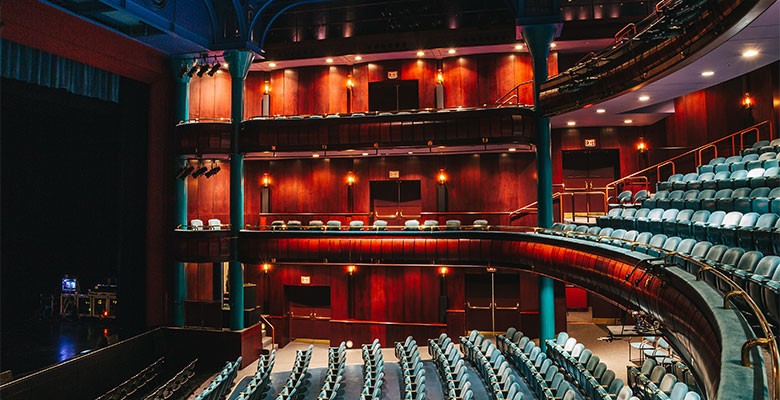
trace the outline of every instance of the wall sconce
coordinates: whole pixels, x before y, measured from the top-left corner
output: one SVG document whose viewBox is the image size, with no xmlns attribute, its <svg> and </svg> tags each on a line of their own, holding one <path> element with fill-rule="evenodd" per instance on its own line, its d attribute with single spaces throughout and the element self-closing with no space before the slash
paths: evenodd
<svg viewBox="0 0 780 400">
<path fill-rule="evenodd" d="M 270 175 L 268 173 L 264 173 L 262 178 L 261 181 L 263 187 L 267 187 L 270 185 L 271 181 Z"/>
<path fill-rule="evenodd" d="M 447 180 L 447 176 L 445 171 L 444 169 L 440 169 L 437 176 L 437 180 L 440 185 L 444 185 L 445 184 Z"/>
<path fill-rule="evenodd" d="M 269 273 L 271 268 L 271 264 L 267 263 L 263 263 L 262 265 L 262 269 L 265 274 L 267 274 Z"/>
<path fill-rule="evenodd" d="M 443 78 L 443 73 L 441 68 L 439 68 L 438 70 L 437 68 L 436 83 L 439 84 L 443 84 L 444 79 Z"/>
<path fill-rule="evenodd" d="M 348 90 L 352 90 L 354 86 L 354 82 L 353 79 L 352 74 L 348 74 L 346 84 L 346 86 Z"/>
<path fill-rule="evenodd" d="M 640 154 L 644 154 L 648 150 L 648 146 L 643 137 L 640 137 L 636 147 L 637 147 L 637 149 Z"/>
<path fill-rule="evenodd" d="M 270 94 L 271 89 L 270 82 L 271 81 L 266 80 L 264 83 L 263 94 L 266 95 Z"/>
<path fill-rule="evenodd" d="M 347 271 L 350 277 L 351 276 L 356 272 L 357 267 L 354 265 L 350 265 L 348 266 L 347 267 Z"/>
<path fill-rule="evenodd" d="M 347 185 L 352 186 L 355 182 L 356 179 L 354 173 L 351 171 L 349 171 L 347 175 L 346 180 Z"/>
<path fill-rule="evenodd" d="M 448 271 L 448 267 L 444 266 L 441 266 L 439 270 L 439 274 L 443 277 L 445 277 L 447 275 Z"/>
<path fill-rule="evenodd" d="M 747 110 L 749 110 L 753 107 L 754 103 L 753 99 L 752 98 L 749 93 L 746 92 L 743 97 L 742 102 L 742 107 Z"/>
</svg>

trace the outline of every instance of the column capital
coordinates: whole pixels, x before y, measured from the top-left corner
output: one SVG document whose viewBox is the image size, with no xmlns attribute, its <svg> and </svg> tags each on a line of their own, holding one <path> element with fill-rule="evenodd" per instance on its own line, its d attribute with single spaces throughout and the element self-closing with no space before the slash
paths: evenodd
<svg viewBox="0 0 780 400">
<path fill-rule="evenodd" d="M 228 70 L 231 76 L 231 78 L 236 79 L 244 80 L 246 77 L 250 66 L 255 57 L 254 53 L 248 50 L 228 50 L 223 53 L 224 58 L 228 63 Z"/>
</svg>

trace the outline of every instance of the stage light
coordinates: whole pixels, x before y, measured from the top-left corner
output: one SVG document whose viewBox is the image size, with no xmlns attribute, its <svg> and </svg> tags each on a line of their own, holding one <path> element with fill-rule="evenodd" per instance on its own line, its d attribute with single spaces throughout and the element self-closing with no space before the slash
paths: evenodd
<svg viewBox="0 0 780 400">
<path fill-rule="evenodd" d="M 209 77 L 210 76 L 213 76 L 218 72 L 221 67 L 221 65 L 218 61 L 213 65 L 212 65 L 208 72 Z"/>
<path fill-rule="evenodd" d="M 210 67 L 206 64 L 201 64 L 197 73 L 198 77 L 203 77 L 204 74 L 209 71 Z"/>
<path fill-rule="evenodd" d="M 197 71 L 198 73 L 199 66 L 196 64 L 192 66 L 187 73 L 187 74 L 189 77 L 193 77 L 194 76 Z"/>
<path fill-rule="evenodd" d="M 197 178 L 202 175 L 208 171 L 208 168 L 204 166 L 201 165 L 200 167 L 191 174 L 192 178 Z"/>
<path fill-rule="evenodd" d="M 186 178 L 194 169 L 195 168 L 191 165 L 186 165 L 188 166 L 183 167 L 177 174 L 176 178 L 182 180 L 186 179 Z"/>
<path fill-rule="evenodd" d="M 221 169 L 222 168 L 218 166 L 214 166 L 207 172 L 203 175 L 207 178 L 209 178 L 212 176 L 216 175 Z"/>
<path fill-rule="evenodd" d="M 183 65 L 178 74 L 179 77 L 181 78 L 186 75 L 189 70 L 189 67 L 185 65 Z"/>
</svg>

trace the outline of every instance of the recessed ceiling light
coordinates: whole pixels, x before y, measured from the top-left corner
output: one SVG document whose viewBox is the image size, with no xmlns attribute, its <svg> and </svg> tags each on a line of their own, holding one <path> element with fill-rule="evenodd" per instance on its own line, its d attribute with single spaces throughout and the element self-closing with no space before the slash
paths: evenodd
<svg viewBox="0 0 780 400">
<path fill-rule="evenodd" d="M 649 101 L 650 99 L 650 97 L 646 95 L 643 95 L 639 97 L 639 101 Z"/>
<path fill-rule="evenodd" d="M 421 57 L 425 55 L 425 52 L 421 50 L 419 51 L 417 51 L 416 55 L 419 57 Z"/>
<path fill-rule="evenodd" d="M 369 153 L 365 152 L 364 153 L 363 151 L 362 156 L 368 156 Z"/>
<path fill-rule="evenodd" d="M 518 44 L 514 46 L 514 49 L 517 50 L 521 50 L 523 48 L 522 44 Z"/>
<path fill-rule="evenodd" d="M 227 69 L 229 66 L 230 65 L 226 62 L 222 63 L 222 68 L 223 68 Z"/>
<path fill-rule="evenodd" d="M 629 119 L 625 119 L 623 122 L 626 124 L 632 124 L 633 122 L 633 120 Z"/>
<path fill-rule="evenodd" d="M 453 48 L 450 48 L 448 51 L 449 54 L 455 54 L 456 52 L 457 51 Z"/>
<path fill-rule="evenodd" d="M 515 152 L 516 150 L 516 148 L 509 148 L 508 151 L 511 152 Z"/>
<path fill-rule="evenodd" d="M 271 62 L 267 65 L 272 68 L 273 68 L 277 66 L 277 64 L 273 62 Z"/>
<path fill-rule="evenodd" d="M 743 57 L 749 58 L 757 56 L 759 54 L 758 50 L 752 49 L 751 49 L 744 51 L 742 54 Z"/>
<path fill-rule="evenodd" d="M 318 158 L 321 156 L 317 153 L 315 153 L 311 156 L 314 158 Z"/>
<path fill-rule="evenodd" d="M 550 46 L 552 48 L 556 48 L 557 44 L 556 46 L 556 43 L 551 43 Z"/>
<path fill-rule="evenodd" d="M 706 77 L 710 77 L 714 75 L 715 74 L 714 71 L 713 71 L 707 70 L 709 71 L 703 71 L 701 74 L 701 76 Z"/>
<path fill-rule="evenodd" d="M 596 112 L 600 114 L 603 113 L 607 112 L 606 111 L 605 109 L 601 108 L 599 109 L 597 109 Z"/>
<path fill-rule="evenodd" d="M 333 63 L 334 59 L 333 61 L 333 58 L 327 58 L 325 61 L 328 63 Z"/>
<path fill-rule="evenodd" d="M 357 61 L 361 61 L 362 60 L 362 56 L 358 55 L 353 58 Z"/>
<path fill-rule="evenodd" d="M 413 151 L 409 151 L 408 154 L 411 155 L 413 154 Z"/>
<path fill-rule="evenodd" d="M 575 126 L 576 124 L 576 122 L 574 121 L 568 121 L 567 124 L 569 126 Z"/>
</svg>

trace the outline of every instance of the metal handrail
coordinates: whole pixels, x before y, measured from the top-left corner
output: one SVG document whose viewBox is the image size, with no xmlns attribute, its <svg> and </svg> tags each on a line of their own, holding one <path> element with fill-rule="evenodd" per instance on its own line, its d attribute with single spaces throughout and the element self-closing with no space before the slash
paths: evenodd
<svg viewBox="0 0 780 400">
<path fill-rule="evenodd" d="M 266 317 L 266 316 L 261 314 L 260 317 L 264 322 L 265 324 L 271 328 L 271 345 L 272 350 L 275 344 L 275 328 Z"/>
<path fill-rule="evenodd" d="M 215 122 L 232 123 L 232 118 L 216 117 L 207 117 L 205 118 L 193 118 L 185 120 L 181 120 L 177 125 L 181 125 L 195 123 L 211 122 Z"/>
<path fill-rule="evenodd" d="M 637 28 L 635 23 L 629 23 L 623 28 L 614 35 L 614 43 L 618 43 L 622 41 L 627 34 L 631 31 L 634 31 L 631 33 L 635 36 L 637 32 Z"/>
<path fill-rule="evenodd" d="M 528 80 L 518 84 L 513 88 L 508 91 L 503 95 L 497 99 L 494 103 L 498 108 L 505 104 L 508 100 L 504 98 L 510 97 L 514 97 L 519 99 L 519 87 L 525 85 L 534 83 L 534 80 Z"/>
</svg>

